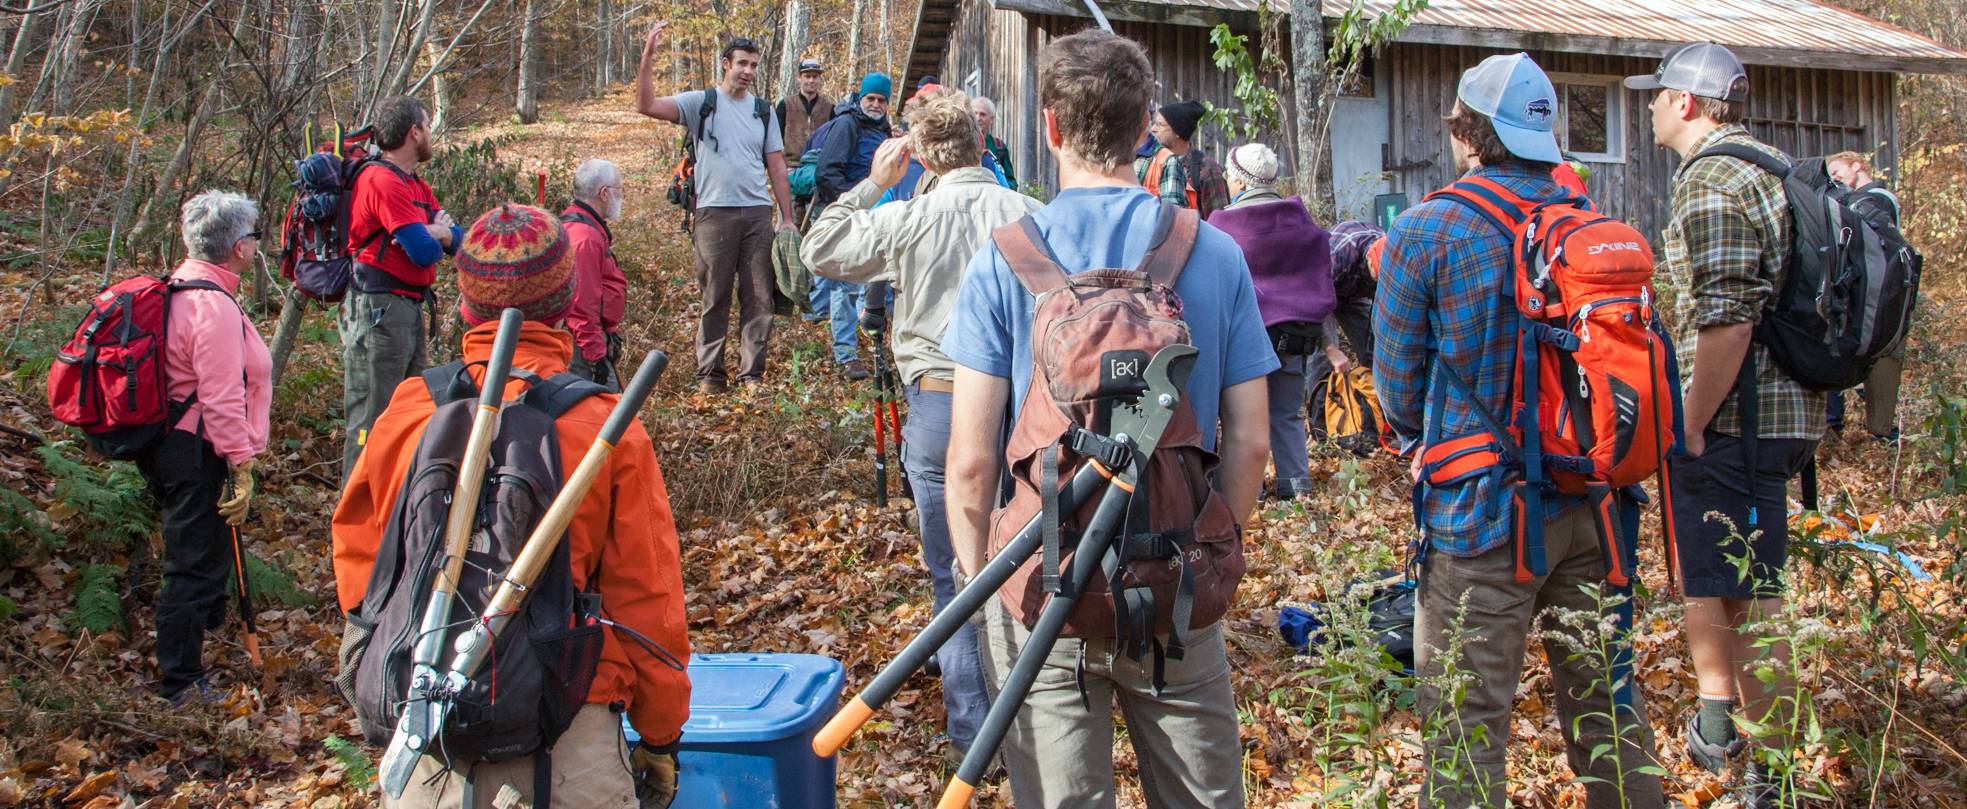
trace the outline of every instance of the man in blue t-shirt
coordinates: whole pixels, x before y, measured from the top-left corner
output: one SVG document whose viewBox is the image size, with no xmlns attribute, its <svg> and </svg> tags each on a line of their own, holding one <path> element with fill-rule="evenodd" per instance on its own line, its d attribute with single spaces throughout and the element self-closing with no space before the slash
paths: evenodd
<svg viewBox="0 0 1967 809">
<path fill-rule="evenodd" d="M 1165 660 L 1164 687 L 1156 690 L 1154 665 L 1117 652 L 1113 638 L 1062 638 L 1052 650 L 1003 748 L 1015 802 L 1025 808 L 1113 806 L 1112 703 L 1116 697 L 1126 713 L 1145 785 L 1161 807 L 1243 807 L 1237 716 L 1220 625 L 1190 630 L 1184 657 Z M 1052 254 L 1067 272 L 1139 266 L 1153 236 L 1160 204 L 1137 184 L 1131 168 L 1133 149 L 1146 132 L 1154 74 L 1139 44 L 1103 31 L 1091 30 L 1053 41 L 1039 57 L 1040 95 L 1047 141 L 1058 160 L 1061 194 L 1033 217 Z M 1031 324 L 1035 305 L 993 244 L 972 258 L 940 348 L 956 362 L 946 489 L 952 544 L 966 578 L 982 568 L 1004 447 L 1000 437 L 1031 377 Z M 1256 306 L 1252 282 L 1240 250 L 1225 234 L 1205 224 L 1175 288 L 1199 356 L 1186 387 L 1207 447 L 1222 458 L 1214 481 L 1239 524 L 1254 508 L 1268 455 L 1266 375 L 1279 367 Z M 1000 685 L 1030 633 L 994 597 L 985 609 L 986 674 Z M 1043 739 L 1045 763 L 1036 758 Z"/>
</svg>

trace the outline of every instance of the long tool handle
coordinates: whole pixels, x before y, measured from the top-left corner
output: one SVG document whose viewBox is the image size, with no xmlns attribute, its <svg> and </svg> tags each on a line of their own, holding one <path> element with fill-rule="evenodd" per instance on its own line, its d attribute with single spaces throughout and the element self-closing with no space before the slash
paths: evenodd
<svg viewBox="0 0 1967 809">
<path fill-rule="evenodd" d="M 460 460 L 445 525 L 442 566 L 431 585 L 432 592 L 420 624 L 412 659 L 415 664 L 434 666 L 440 657 L 452 606 L 478 512 L 491 446 L 499 430 L 504 392 L 524 322 L 523 312 L 513 307 L 502 311 L 463 456 Z"/>
<path fill-rule="evenodd" d="M 251 599 L 251 591 L 242 539 L 238 526 L 230 526 L 241 616 L 244 628 L 243 644 L 248 656 L 249 663 L 256 671 L 262 667 L 262 658 L 257 637 L 256 612 Z"/>
<path fill-rule="evenodd" d="M 938 804 L 938 809 L 956 809 L 967 805 L 1020 709 L 1074 608 L 1077 599 L 1100 568 L 1131 500 L 1131 491 L 1117 485 L 1107 489 L 1075 551 L 1070 572 L 1071 589 L 1053 596 L 1044 608 L 962 762 Z"/>
<path fill-rule="evenodd" d="M 815 737 L 811 749 L 821 757 L 834 756 L 870 717 L 906 683 L 963 624 L 986 603 L 1042 543 L 1042 515 L 1038 515 L 1019 531 L 887 666 L 883 668 L 855 698 L 840 709 Z M 1080 503 L 1089 502 L 1107 482 L 1112 473 L 1091 460 L 1081 466 L 1059 494 L 1059 509 L 1062 514 L 1072 513 Z"/>
<path fill-rule="evenodd" d="M 449 671 L 467 678 L 473 676 L 485 660 L 497 636 L 520 607 L 530 587 L 559 544 L 583 499 L 614 449 L 643 406 L 669 361 L 662 351 L 651 351 L 623 393 L 598 435 L 527 540 L 501 584 L 470 633 L 460 638 L 457 655 Z"/>
</svg>

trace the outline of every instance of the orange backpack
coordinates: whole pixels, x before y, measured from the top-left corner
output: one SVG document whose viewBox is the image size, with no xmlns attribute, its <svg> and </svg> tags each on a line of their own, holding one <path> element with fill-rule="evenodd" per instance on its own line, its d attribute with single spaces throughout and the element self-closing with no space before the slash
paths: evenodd
<svg viewBox="0 0 1967 809">
<path fill-rule="evenodd" d="M 1466 205 L 1513 237 L 1510 283 L 1505 287 L 1520 317 L 1509 410 L 1502 418 L 1483 409 L 1468 382 L 1444 364 L 1437 367 L 1456 391 L 1468 398 L 1485 428 L 1428 445 L 1423 455 L 1423 482 L 1437 486 L 1485 473 L 1504 473 L 1512 495 L 1516 525 L 1516 579 L 1525 582 L 1546 572 L 1542 535 L 1542 499 L 1547 492 L 1587 496 L 1607 558 L 1607 582 L 1620 587 L 1629 585 L 1636 555 L 1636 510 L 1626 519 L 1614 514 L 1616 496 L 1635 503 L 1646 499 L 1637 484 L 1659 473 L 1680 426 L 1680 394 L 1673 346 L 1656 313 L 1651 283 L 1655 259 L 1645 239 L 1630 225 L 1593 212 L 1588 201 L 1574 196 L 1545 201 L 1525 201 L 1494 181 L 1471 176 L 1429 195 Z"/>
</svg>

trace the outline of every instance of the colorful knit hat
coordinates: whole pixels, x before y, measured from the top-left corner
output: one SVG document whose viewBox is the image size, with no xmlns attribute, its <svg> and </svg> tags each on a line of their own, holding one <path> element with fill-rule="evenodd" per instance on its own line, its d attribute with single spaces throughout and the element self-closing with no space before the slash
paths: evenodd
<svg viewBox="0 0 1967 809">
<path fill-rule="evenodd" d="M 574 296 L 574 260 L 564 228 L 555 215 L 534 206 L 509 203 L 485 213 L 470 227 L 456 256 L 461 316 L 473 326 L 498 319 L 502 308 L 519 307 L 527 320 L 553 323 L 566 315 Z"/>
</svg>

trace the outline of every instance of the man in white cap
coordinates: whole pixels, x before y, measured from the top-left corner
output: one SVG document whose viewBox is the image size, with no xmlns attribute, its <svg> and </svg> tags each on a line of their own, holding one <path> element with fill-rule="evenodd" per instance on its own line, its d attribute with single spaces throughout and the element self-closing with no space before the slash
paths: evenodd
<svg viewBox="0 0 1967 809">
<path fill-rule="evenodd" d="M 1604 584 L 1606 569 L 1594 523 L 1581 497 L 1551 495 L 1538 513 L 1516 514 L 1487 473 L 1422 487 L 1415 513 L 1423 533 L 1416 623 L 1417 709 L 1422 717 L 1427 774 L 1420 805 L 1501 807 L 1507 802 L 1505 766 L 1510 714 L 1534 618 L 1552 608 L 1601 616 L 1586 631 L 1610 626 L 1609 636 L 1588 639 L 1613 647 L 1612 660 L 1547 643 L 1556 709 L 1572 770 L 1585 778 L 1587 807 L 1661 807 L 1662 797 L 1649 726 L 1630 666 L 1630 601 L 1594 598 L 1585 587 Z M 1486 431 L 1482 414 L 1507 414 L 1519 314 L 1505 302 L 1514 232 L 1458 199 L 1438 195 L 1404 212 L 1388 231 L 1376 305 L 1373 370 L 1385 417 L 1405 450 L 1418 454 L 1429 444 Z M 1563 196 L 1551 173 L 1562 158 L 1553 134 L 1556 92 L 1545 73 L 1524 53 L 1494 56 L 1463 74 L 1447 126 L 1457 167 L 1467 172 L 1457 185 L 1478 186 L 1496 198 L 1527 206 Z M 1515 579 L 1518 519 L 1541 520 L 1546 571 L 1526 584 Z M 1450 376 L 1469 381 L 1469 393 L 1452 386 Z"/>
<path fill-rule="evenodd" d="M 1825 394 L 1804 388 L 1771 360 L 1768 350 L 1754 340 L 1755 325 L 1784 281 L 1784 259 L 1790 251 L 1790 217 L 1780 178 L 1740 156 L 1708 153 L 1732 147 L 1790 162 L 1779 151 L 1756 140 L 1742 127 L 1749 87 L 1746 71 L 1732 52 L 1714 43 L 1694 43 L 1672 52 L 1653 75 L 1627 78 L 1630 89 L 1657 91 L 1650 107 L 1655 140 L 1685 160 L 1672 179 L 1672 218 L 1663 234 L 1665 269 L 1660 286 L 1670 291 L 1684 393 L 1685 440 L 1669 459 L 1670 503 L 1685 607 L 1685 630 L 1699 685 L 1699 709 L 1687 727 L 1688 753 L 1697 764 L 1716 772 L 1745 747 L 1731 716 L 1739 703 L 1748 719 L 1774 729 L 1789 726 L 1783 712 L 1795 685 L 1780 674 L 1788 669 L 1786 643 L 1765 644 L 1739 627 L 1781 613 L 1787 533 L 1785 521 L 1787 484 L 1811 460 L 1825 427 Z M 1752 762 L 1745 776 L 1743 806 L 1777 806 L 1781 781 Z M 1779 676 L 1766 684 L 1753 671 L 1766 663 Z M 1781 736 L 1760 740 L 1777 750 L 1788 744 Z M 1738 407 L 1741 393 L 1753 393 L 1754 408 Z M 1726 515 L 1727 521 L 1706 519 L 1711 511 Z"/>
</svg>

